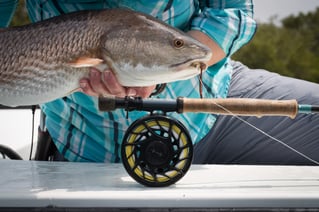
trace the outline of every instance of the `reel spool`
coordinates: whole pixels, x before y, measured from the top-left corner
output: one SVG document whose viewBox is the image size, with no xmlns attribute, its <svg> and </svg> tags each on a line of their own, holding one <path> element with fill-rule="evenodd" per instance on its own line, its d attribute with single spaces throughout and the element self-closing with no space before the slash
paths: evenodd
<svg viewBox="0 0 319 212">
<path fill-rule="evenodd" d="M 173 184 L 182 178 L 188 170 L 191 164 L 193 153 L 193 147 L 190 135 L 184 126 L 176 120 L 162 115 L 150 115 L 135 121 L 128 129 L 123 139 L 121 152 L 123 164 L 126 170 L 131 177 L 141 184 L 152 187 L 161 187 Z"/>
</svg>

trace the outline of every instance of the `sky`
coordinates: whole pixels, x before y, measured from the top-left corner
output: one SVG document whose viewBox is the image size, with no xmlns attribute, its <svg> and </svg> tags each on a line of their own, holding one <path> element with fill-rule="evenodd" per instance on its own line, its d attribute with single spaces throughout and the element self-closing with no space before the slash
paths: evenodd
<svg viewBox="0 0 319 212">
<path fill-rule="evenodd" d="M 254 0 L 254 15 L 256 20 L 260 22 L 267 22 L 273 17 L 277 16 L 277 20 L 280 21 L 281 19 L 286 17 L 290 15 L 297 15 L 301 12 L 306 13 L 310 11 L 315 11 L 318 6 L 319 8 L 319 0 Z"/>
<path fill-rule="evenodd" d="M 13 149 L 17 151 L 25 159 L 27 159 L 29 154 L 30 149 L 31 137 L 31 129 L 32 115 L 31 110 L 0 110 L 0 144 L 8 146 Z M 306 13 L 310 11 L 314 11 L 319 5 L 319 0 L 254 0 L 255 6 L 255 19 L 259 22 L 268 22 L 272 17 L 277 16 L 275 23 L 279 23 L 281 19 L 290 15 L 297 15 L 301 12 Z M 34 138 L 37 139 L 37 129 L 39 125 L 40 113 L 37 109 L 35 119 L 35 134 Z M 34 146 L 34 152 L 36 147 Z"/>
</svg>

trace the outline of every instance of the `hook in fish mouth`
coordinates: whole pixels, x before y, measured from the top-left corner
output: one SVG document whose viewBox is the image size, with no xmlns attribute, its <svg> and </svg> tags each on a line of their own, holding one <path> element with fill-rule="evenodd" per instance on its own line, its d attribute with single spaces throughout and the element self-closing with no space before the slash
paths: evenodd
<svg viewBox="0 0 319 212">
<path fill-rule="evenodd" d="M 180 71 L 178 70 L 183 70 L 183 68 L 188 67 L 192 67 L 196 69 L 201 71 L 205 71 L 207 68 L 207 64 L 201 61 L 199 61 L 195 59 L 191 59 L 189 60 L 188 60 L 184 62 L 171 65 L 170 67 L 174 68 L 179 67 L 181 67 L 177 70 Z"/>
<path fill-rule="evenodd" d="M 207 68 L 207 64 L 206 64 L 202 62 L 195 62 L 191 64 L 192 67 L 196 67 L 195 68 L 200 70 L 201 71 L 205 71 Z"/>
</svg>

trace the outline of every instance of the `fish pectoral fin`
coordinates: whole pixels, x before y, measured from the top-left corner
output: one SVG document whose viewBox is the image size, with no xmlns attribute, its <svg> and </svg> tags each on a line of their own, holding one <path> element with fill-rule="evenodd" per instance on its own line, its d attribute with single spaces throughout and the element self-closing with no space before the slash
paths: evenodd
<svg viewBox="0 0 319 212">
<path fill-rule="evenodd" d="M 94 67 L 104 63 L 104 60 L 103 60 L 99 58 L 82 57 L 80 57 L 76 59 L 69 62 L 68 64 L 72 67 L 78 68 L 87 67 Z"/>
</svg>

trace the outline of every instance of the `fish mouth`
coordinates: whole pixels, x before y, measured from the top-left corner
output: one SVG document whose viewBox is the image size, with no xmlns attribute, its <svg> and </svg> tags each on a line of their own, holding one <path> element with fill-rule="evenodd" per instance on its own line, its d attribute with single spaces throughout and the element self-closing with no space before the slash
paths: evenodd
<svg viewBox="0 0 319 212">
<path fill-rule="evenodd" d="M 205 71 L 207 68 L 207 64 L 203 62 L 194 62 L 189 66 L 195 67 L 195 68 L 200 70 L 201 71 Z"/>
<path fill-rule="evenodd" d="M 179 63 L 174 64 L 169 67 L 173 68 L 177 68 L 177 71 L 181 71 L 185 69 L 186 68 L 194 68 L 198 70 L 202 71 L 206 70 L 208 65 L 202 60 L 196 59 L 189 59 L 189 60 Z"/>
</svg>

